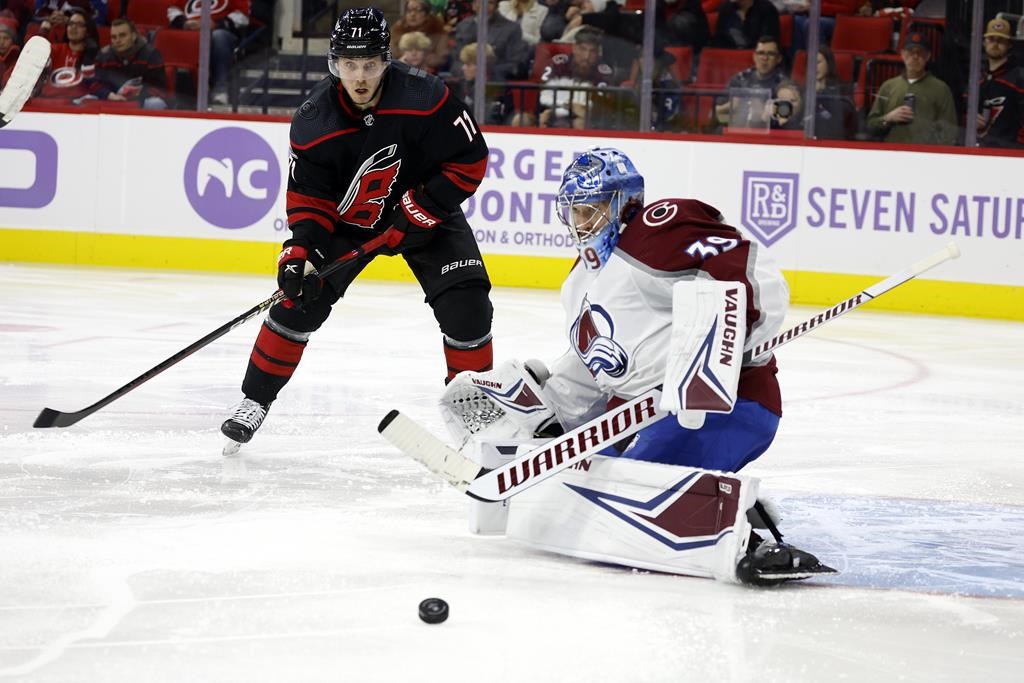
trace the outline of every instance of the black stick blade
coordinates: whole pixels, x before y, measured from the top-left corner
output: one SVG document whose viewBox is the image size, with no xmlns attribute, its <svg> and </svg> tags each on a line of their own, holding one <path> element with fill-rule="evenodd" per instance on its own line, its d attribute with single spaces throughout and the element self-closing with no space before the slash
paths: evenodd
<svg viewBox="0 0 1024 683">
<path fill-rule="evenodd" d="M 39 414 L 33 424 L 34 428 L 66 427 L 74 424 L 84 416 L 77 413 L 65 413 L 48 408 L 44 408 Z"/>
</svg>

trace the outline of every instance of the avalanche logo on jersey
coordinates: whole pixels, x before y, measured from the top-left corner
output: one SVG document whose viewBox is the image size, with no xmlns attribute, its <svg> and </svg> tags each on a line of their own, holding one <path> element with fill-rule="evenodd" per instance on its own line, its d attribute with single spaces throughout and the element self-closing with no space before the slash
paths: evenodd
<svg viewBox="0 0 1024 683">
<path fill-rule="evenodd" d="M 603 371 L 610 377 L 617 378 L 623 376 L 628 368 L 628 356 L 624 349 L 613 339 L 615 325 L 610 315 L 599 305 L 592 306 L 585 296 L 581 305 L 580 313 L 570 328 L 570 344 L 594 377 Z"/>
<path fill-rule="evenodd" d="M 681 551 L 714 545 L 733 530 L 739 504 L 740 480 L 699 471 L 689 473 L 680 481 L 646 501 L 635 500 L 569 484 L 565 485 L 586 499 L 652 538 L 674 550 Z"/>
<path fill-rule="evenodd" d="M 401 159 L 394 159 L 398 146 L 393 144 L 376 151 L 367 158 L 353 176 L 345 195 L 337 208 L 342 221 L 355 226 L 372 229 L 383 213 L 385 203 L 397 179 L 401 164 Z"/>
</svg>

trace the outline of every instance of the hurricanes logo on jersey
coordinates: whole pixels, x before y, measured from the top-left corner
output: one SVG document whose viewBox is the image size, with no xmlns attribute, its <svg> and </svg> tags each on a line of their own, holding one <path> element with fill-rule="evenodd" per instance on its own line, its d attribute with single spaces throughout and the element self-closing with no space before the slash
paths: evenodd
<svg viewBox="0 0 1024 683">
<path fill-rule="evenodd" d="M 386 201 L 398 176 L 402 159 L 395 159 L 397 145 L 390 145 L 379 150 L 368 157 L 353 177 L 344 198 L 337 207 L 341 220 L 349 224 L 365 228 L 372 228 L 380 218 Z"/>
<path fill-rule="evenodd" d="M 201 16 L 203 0 L 189 0 L 185 6 L 184 12 L 187 17 L 197 19 Z M 210 10 L 211 16 L 226 9 L 228 4 L 228 0 L 213 0 Z"/>
<path fill-rule="evenodd" d="M 602 306 L 591 305 L 588 299 L 584 298 L 581 307 L 580 313 L 570 329 L 570 342 L 580 358 L 595 378 L 601 371 L 613 378 L 621 377 L 628 370 L 628 356 L 623 348 L 613 339 L 614 331 L 614 322 Z"/>
</svg>

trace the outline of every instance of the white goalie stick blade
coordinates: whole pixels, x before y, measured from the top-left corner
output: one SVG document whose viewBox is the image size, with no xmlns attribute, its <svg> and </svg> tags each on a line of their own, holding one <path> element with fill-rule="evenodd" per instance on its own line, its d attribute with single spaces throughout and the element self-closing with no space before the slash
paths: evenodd
<svg viewBox="0 0 1024 683">
<path fill-rule="evenodd" d="M 399 450 L 418 461 L 472 498 L 487 502 L 499 502 L 519 493 L 571 466 L 629 437 L 668 415 L 657 407 L 662 392 L 658 389 L 651 389 L 636 398 L 602 414 L 593 420 L 563 435 L 550 440 L 501 467 L 486 469 L 447 445 L 409 418 L 394 410 L 384 417 L 377 430 Z"/>
<path fill-rule="evenodd" d="M 378 426 L 378 432 L 388 441 L 402 452 L 419 462 L 460 491 L 466 492 L 471 482 L 484 471 L 481 466 L 450 447 L 411 419 L 396 410 L 391 410 Z"/>
<path fill-rule="evenodd" d="M 42 36 L 33 36 L 26 43 L 20 54 L 9 79 L 0 96 L 0 129 L 10 123 L 21 110 L 33 92 L 40 76 L 50 58 L 51 44 Z"/>
</svg>

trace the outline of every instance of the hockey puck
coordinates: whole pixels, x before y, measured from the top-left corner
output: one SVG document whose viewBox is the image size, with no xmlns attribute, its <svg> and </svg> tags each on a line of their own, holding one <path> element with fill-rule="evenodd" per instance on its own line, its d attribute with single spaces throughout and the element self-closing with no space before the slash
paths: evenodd
<svg viewBox="0 0 1024 683">
<path fill-rule="evenodd" d="M 443 599 L 437 598 L 428 598 L 419 603 L 419 616 L 421 620 L 429 624 L 435 624 L 443 622 L 449 617 L 449 609 L 448 605 Z"/>
</svg>

